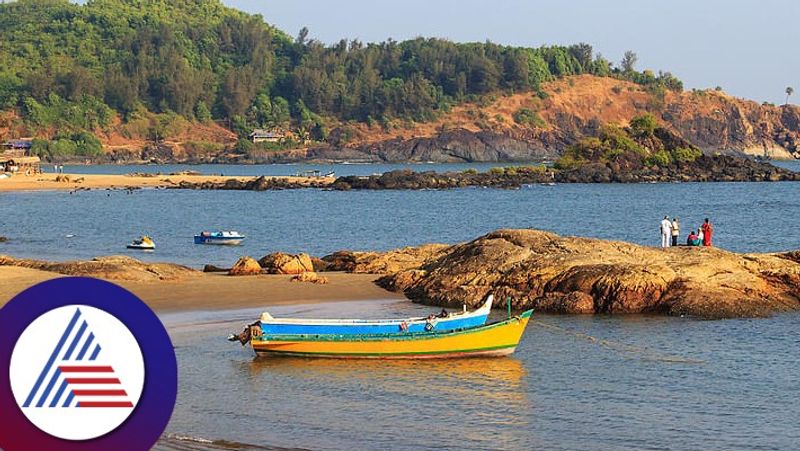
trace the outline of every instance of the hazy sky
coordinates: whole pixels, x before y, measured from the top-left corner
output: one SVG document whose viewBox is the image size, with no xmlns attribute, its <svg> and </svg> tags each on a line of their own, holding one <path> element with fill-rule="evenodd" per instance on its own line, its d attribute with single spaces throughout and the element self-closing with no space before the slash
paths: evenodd
<svg viewBox="0 0 800 451">
<path fill-rule="evenodd" d="M 491 41 L 502 44 L 530 46 L 587 42 L 611 61 L 618 62 L 625 50 L 632 49 L 639 54 L 638 68 L 670 71 L 684 81 L 686 89 L 721 86 L 732 95 L 783 104 L 785 86 L 794 86 L 800 94 L 800 29 L 797 20 L 800 15 L 800 0 L 511 0 L 405 0 L 395 1 L 365 0 L 223 0 L 226 4 L 249 12 L 262 14 L 266 20 L 294 36 L 302 26 L 308 26 L 311 37 L 330 43 L 345 38 L 357 38 L 365 42 L 380 41 L 390 37 L 399 40 L 421 36 L 443 37 L 456 41 Z"/>
</svg>

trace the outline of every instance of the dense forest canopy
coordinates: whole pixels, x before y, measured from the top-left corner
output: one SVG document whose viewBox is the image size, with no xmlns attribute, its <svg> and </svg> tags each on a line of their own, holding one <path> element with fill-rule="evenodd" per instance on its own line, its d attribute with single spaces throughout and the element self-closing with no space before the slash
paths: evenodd
<svg viewBox="0 0 800 451">
<path fill-rule="evenodd" d="M 682 90 L 682 83 L 668 73 L 636 72 L 634 54 L 628 54 L 618 67 L 594 52 L 589 44 L 532 48 L 509 47 L 492 43 L 455 43 L 441 39 L 419 38 L 402 42 L 390 40 L 372 44 L 344 40 L 329 46 L 309 38 L 305 28 L 294 39 L 266 23 L 263 18 L 226 7 L 218 0 L 91 0 L 80 6 L 64 0 L 22 0 L 0 6 L 0 109 L 16 108 L 30 127 L 72 133 L 106 127 L 118 113 L 125 120 L 141 112 L 169 113 L 200 121 L 223 120 L 241 134 L 254 127 L 295 127 L 318 139 L 324 138 L 326 121 L 387 121 L 396 118 L 424 121 L 457 103 L 492 93 L 526 90 L 539 91 L 542 82 L 569 75 L 586 73 L 624 78 L 658 89 Z"/>
</svg>

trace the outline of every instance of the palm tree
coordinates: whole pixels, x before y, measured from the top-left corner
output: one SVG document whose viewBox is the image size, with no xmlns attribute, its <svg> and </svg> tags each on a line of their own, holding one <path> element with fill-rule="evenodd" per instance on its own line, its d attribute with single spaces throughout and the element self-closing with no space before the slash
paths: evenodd
<svg viewBox="0 0 800 451">
<path fill-rule="evenodd" d="M 794 93 L 794 89 L 793 88 L 789 86 L 790 87 L 786 87 L 785 92 L 787 96 L 786 99 L 786 105 L 788 105 L 789 99 L 790 96 Z"/>
</svg>

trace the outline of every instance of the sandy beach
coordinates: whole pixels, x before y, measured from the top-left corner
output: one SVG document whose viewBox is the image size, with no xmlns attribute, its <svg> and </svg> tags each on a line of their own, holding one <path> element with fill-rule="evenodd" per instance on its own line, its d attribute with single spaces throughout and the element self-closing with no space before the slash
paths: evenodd
<svg viewBox="0 0 800 451">
<path fill-rule="evenodd" d="M 305 304 L 354 300 L 393 299 L 405 299 L 402 295 L 384 290 L 372 282 L 379 276 L 367 274 L 325 273 L 331 283 L 325 285 L 291 282 L 291 276 L 281 275 L 265 275 L 246 277 L 234 277 L 216 273 L 199 273 L 195 276 L 175 281 L 113 281 L 139 296 L 152 308 L 159 312 L 205 310 L 218 310 L 293 304 Z M 19 292 L 39 282 L 63 276 L 57 273 L 14 266 L 0 266 L 0 307 L 6 303 Z"/>
<path fill-rule="evenodd" d="M 177 185 L 182 182 L 199 183 L 223 183 L 229 180 L 249 181 L 257 177 L 239 176 L 187 175 L 157 175 L 153 176 L 98 174 L 65 174 L 44 173 L 29 176 L 18 174 L 8 178 L 0 178 L 0 192 L 50 190 L 103 189 L 150 188 L 165 188 Z M 267 179 L 283 180 L 294 183 L 303 184 L 318 183 L 322 180 L 328 180 L 318 177 L 268 176 Z"/>
</svg>

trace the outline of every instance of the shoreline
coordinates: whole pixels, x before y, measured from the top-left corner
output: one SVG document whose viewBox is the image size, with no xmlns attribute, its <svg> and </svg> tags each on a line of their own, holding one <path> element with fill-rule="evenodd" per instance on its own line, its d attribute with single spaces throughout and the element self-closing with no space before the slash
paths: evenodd
<svg viewBox="0 0 800 451">
<path fill-rule="evenodd" d="M 325 273 L 330 284 L 322 285 L 290 281 L 291 275 L 264 275 L 244 277 L 237 277 L 216 273 L 199 273 L 176 280 L 111 280 L 101 277 L 134 293 L 158 313 L 202 311 L 216 311 L 284 305 L 316 304 L 333 302 L 393 299 L 406 300 L 405 296 L 385 290 L 373 282 L 380 276 L 372 274 Z M 65 276 L 59 273 L 15 266 L 0 266 L 0 308 L 18 293 L 39 282 Z"/>
<path fill-rule="evenodd" d="M 0 192 L 38 191 L 47 190 L 76 191 L 99 189 L 119 189 L 128 190 L 144 188 L 167 189 L 257 191 L 320 188 L 340 191 L 361 190 L 409 190 L 452 189 L 471 187 L 515 189 L 524 185 L 545 184 L 618 184 L 696 182 L 773 182 L 800 181 L 800 172 L 753 160 L 719 155 L 715 156 L 702 156 L 690 163 L 676 163 L 663 167 L 644 167 L 637 169 L 621 169 L 617 164 L 593 162 L 571 169 L 559 169 L 545 165 L 509 166 L 501 163 L 485 172 L 479 172 L 474 169 L 441 172 L 431 171 L 416 172 L 409 169 L 396 170 L 367 176 L 348 175 L 339 177 L 277 176 L 239 176 L 205 175 L 193 173 L 175 173 L 171 175 L 155 173 L 109 174 L 64 174 L 46 173 L 31 175 L 17 174 L 7 178 L 0 178 Z"/>
<path fill-rule="evenodd" d="M 302 187 L 318 187 L 333 183 L 333 178 L 285 176 L 242 176 L 196 175 L 183 174 L 173 175 L 161 174 L 149 176 L 124 174 L 68 174 L 43 173 L 27 176 L 23 174 L 17 174 L 5 179 L 0 179 L 0 192 L 51 191 L 69 191 L 111 189 L 135 189 L 148 188 L 159 189 L 176 188 L 183 184 L 200 185 L 206 184 L 223 185 L 227 183 L 244 184 L 262 179 L 269 184 Z"/>
</svg>

